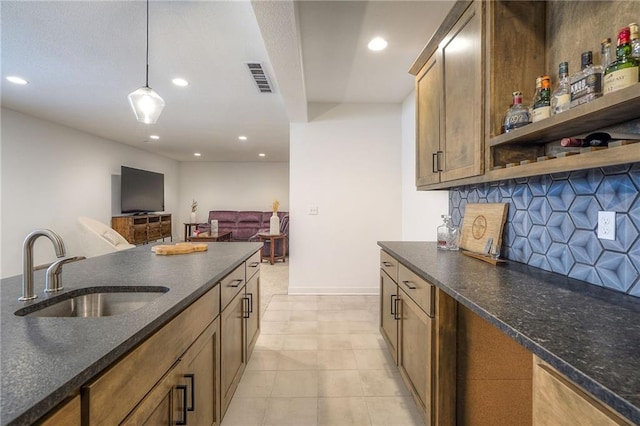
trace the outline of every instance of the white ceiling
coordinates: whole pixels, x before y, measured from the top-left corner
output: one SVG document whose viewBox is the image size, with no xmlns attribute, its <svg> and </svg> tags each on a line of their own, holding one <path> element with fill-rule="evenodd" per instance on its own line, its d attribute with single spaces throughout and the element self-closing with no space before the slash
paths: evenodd
<svg viewBox="0 0 640 426">
<path fill-rule="evenodd" d="M 413 78 L 406 71 L 449 11 L 454 1 L 255 1 L 150 1 L 150 58 L 149 85 L 165 99 L 166 106 L 156 125 L 137 124 L 127 101 L 127 94 L 144 85 L 145 59 L 145 1 L 19 1 L 3 0 L 0 4 L 1 30 L 2 106 L 182 161 L 288 161 L 289 122 L 306 120 L 306 107 L 309 102 L 402 102 L 413 88 Z M 258 92 L 245 66 L 245 62 L 261 62 L 272 81 L 274 94 L 262 94 Z M 390 46 L 383 52 L 369 52 L 365 45 L 377 34 L 387 38 Z M 27 86 L 15 86 L 5 80 L 7 75 L 18 75 L 30 81 Z M 186 88 L 175 87 L 170 80 L 178 75 L 192 83 Z M 160 141 L 149 141 L 149 134 L 160 134 Z M 236 138 L 245 134 L 249 140 L 242 142 Z M 203 153 L 199 159 L 193 156 L 194 151 Z M 257 157 L 260 152 L 268 154 L 263 158 Z"/>
</svg>

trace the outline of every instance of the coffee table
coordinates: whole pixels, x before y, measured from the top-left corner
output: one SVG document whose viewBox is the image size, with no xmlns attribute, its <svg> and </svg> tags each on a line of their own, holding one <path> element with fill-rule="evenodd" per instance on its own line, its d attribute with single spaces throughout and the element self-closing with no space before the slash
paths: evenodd
<svg viewBox="0 0 640 426">
<path fill-rule="evenodd" d="M 186 241 L 195 242 L 206 242 L 231 241 L 231 231 L 224 231 L 226 232 L 221 232 L 210 234 L 212 233 L 206 232 L 201 233 L 197 236 L 191 235 L 187 237 Z"/>
<path fill-rule="evenodd" d="M 276 260 L 281 260 L 286 263 L 286 251 L 287 239 L 286 235 L 282 234 L 273 235 L 266 233 L 261 233 L 257 235 L 259 236 L 260 242 L 270 241 L 270 254 L 268 258 L 272 266 Z M 281 241 L 282 247 L 282 255 L 278 256 L 275 255 L 275 246 L 277 241 Z M 263 262 L 263 252 L 264 251 L 260 250 L 260 261 Z"/>
</svg>

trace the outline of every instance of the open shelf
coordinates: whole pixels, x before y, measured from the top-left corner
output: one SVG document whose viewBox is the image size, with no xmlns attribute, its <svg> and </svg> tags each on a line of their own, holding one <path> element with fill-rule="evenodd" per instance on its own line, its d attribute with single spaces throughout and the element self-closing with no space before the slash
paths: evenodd
<svg viewBox="0 0 640 426">
<path fill-rule="evenodd" d="M 581 105 L 563 113 L 538 122 L 530 124 L 507 133 L 491 138 L 489 144 L 490 148 L 511 144 L 521 143 L 543 144 L 561 139 L 587 133 L 634 119 L 640 118 L 640 83 L 597 99 L 589 103 Z"/>
</svg>

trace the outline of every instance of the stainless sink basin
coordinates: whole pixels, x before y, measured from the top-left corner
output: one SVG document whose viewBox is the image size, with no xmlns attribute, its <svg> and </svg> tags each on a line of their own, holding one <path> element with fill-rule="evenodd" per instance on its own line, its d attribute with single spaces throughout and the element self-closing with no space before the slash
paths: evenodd
<svg viewBox="0 0 640 426">
<path fill-rule="evenodd" d="M 72 291 L 64 294 L 21 309 L 14 313 L 19 316 L 44 317 L 100 317 L 116 315 L 136 310 L 166 293 L 170 290 L 165 287 L 148 287 L 90 287 Z"/>
</svg>

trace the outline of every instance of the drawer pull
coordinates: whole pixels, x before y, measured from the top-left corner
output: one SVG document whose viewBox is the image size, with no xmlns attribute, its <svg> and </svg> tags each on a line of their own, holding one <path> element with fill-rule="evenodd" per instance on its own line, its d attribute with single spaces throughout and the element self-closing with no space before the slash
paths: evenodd
<svg viewBox="0 0 640 426">
<path fill-rule="evenodd" d="M 182 426 L 187 425 L 187 385 L 177 385 L 175 389 L 183 391 L 182 400 L 182 408 L 181 406 L 182 416 L 183 416 L 181 420 L 176 420 L 176 425 Z"/>
<path fill-rule="evenodd" d="M 191 406 L 187 407 L 187 411 L 195 411 L 195 375 L 191 373 L 192 374 L 184 374 L 184 376 L 182 377 L 189 379 L 191 383 Z"/>
<path fill-rule="evenodd" d="M 253 294 L 251 293 L 247 293 L 247 295 L 249 299 L 249 314 L 253 313 Z"/>
<path fill-rule="evenodd" d="M 242 317 L 246 319 L 250 318 L 250 305 L 249 307 L 250 301 L 248 297 L 243 297 L 243 313 Z"/>
<path fill-rule="evenodd" d="M 256 261 L 257 262 L 253 262 L 248 265 L 252 268 L 254 268 L 258 267 L 260 263 Z"/>
<path fill-rule="evenodd" d="M 392 294 L 391 297 L 391 301 L 390 308 L 391 312 L 390 313 L 394 318 L 394 319 L 396 318 L 395 305 L 395 300 L 397 297 L 396 295 Z"/>
<path fill-rule="evenodd" d="M 382 263 L 384 267 L 391 267 L 394 265 L 390 263 L 391 262 L 383 261 Z"/>
<path fill-rule="evenodd" d="M 400 317 L 398 313 L 398 302 L 399 302 L 402 300 L 398 297 L 396 297 L 394 301 L 395 310 L 394 315 L 394 320 L 400 320 Z"/>
<path fill-rule="evenodd" d="M 410 289 L 413 290 L 417 288 L 414 284 L 411 283 L 411 281 L 406 280 L 401 282 Z"/>
<path fill-rule="evenodd" d="M 233 281 L 232 282 L 229 286 L 230 287 L 236 288 L 242 284 L 243 282 L 243 280 L 241 279 L 237 279 Z"/>
</svg>

